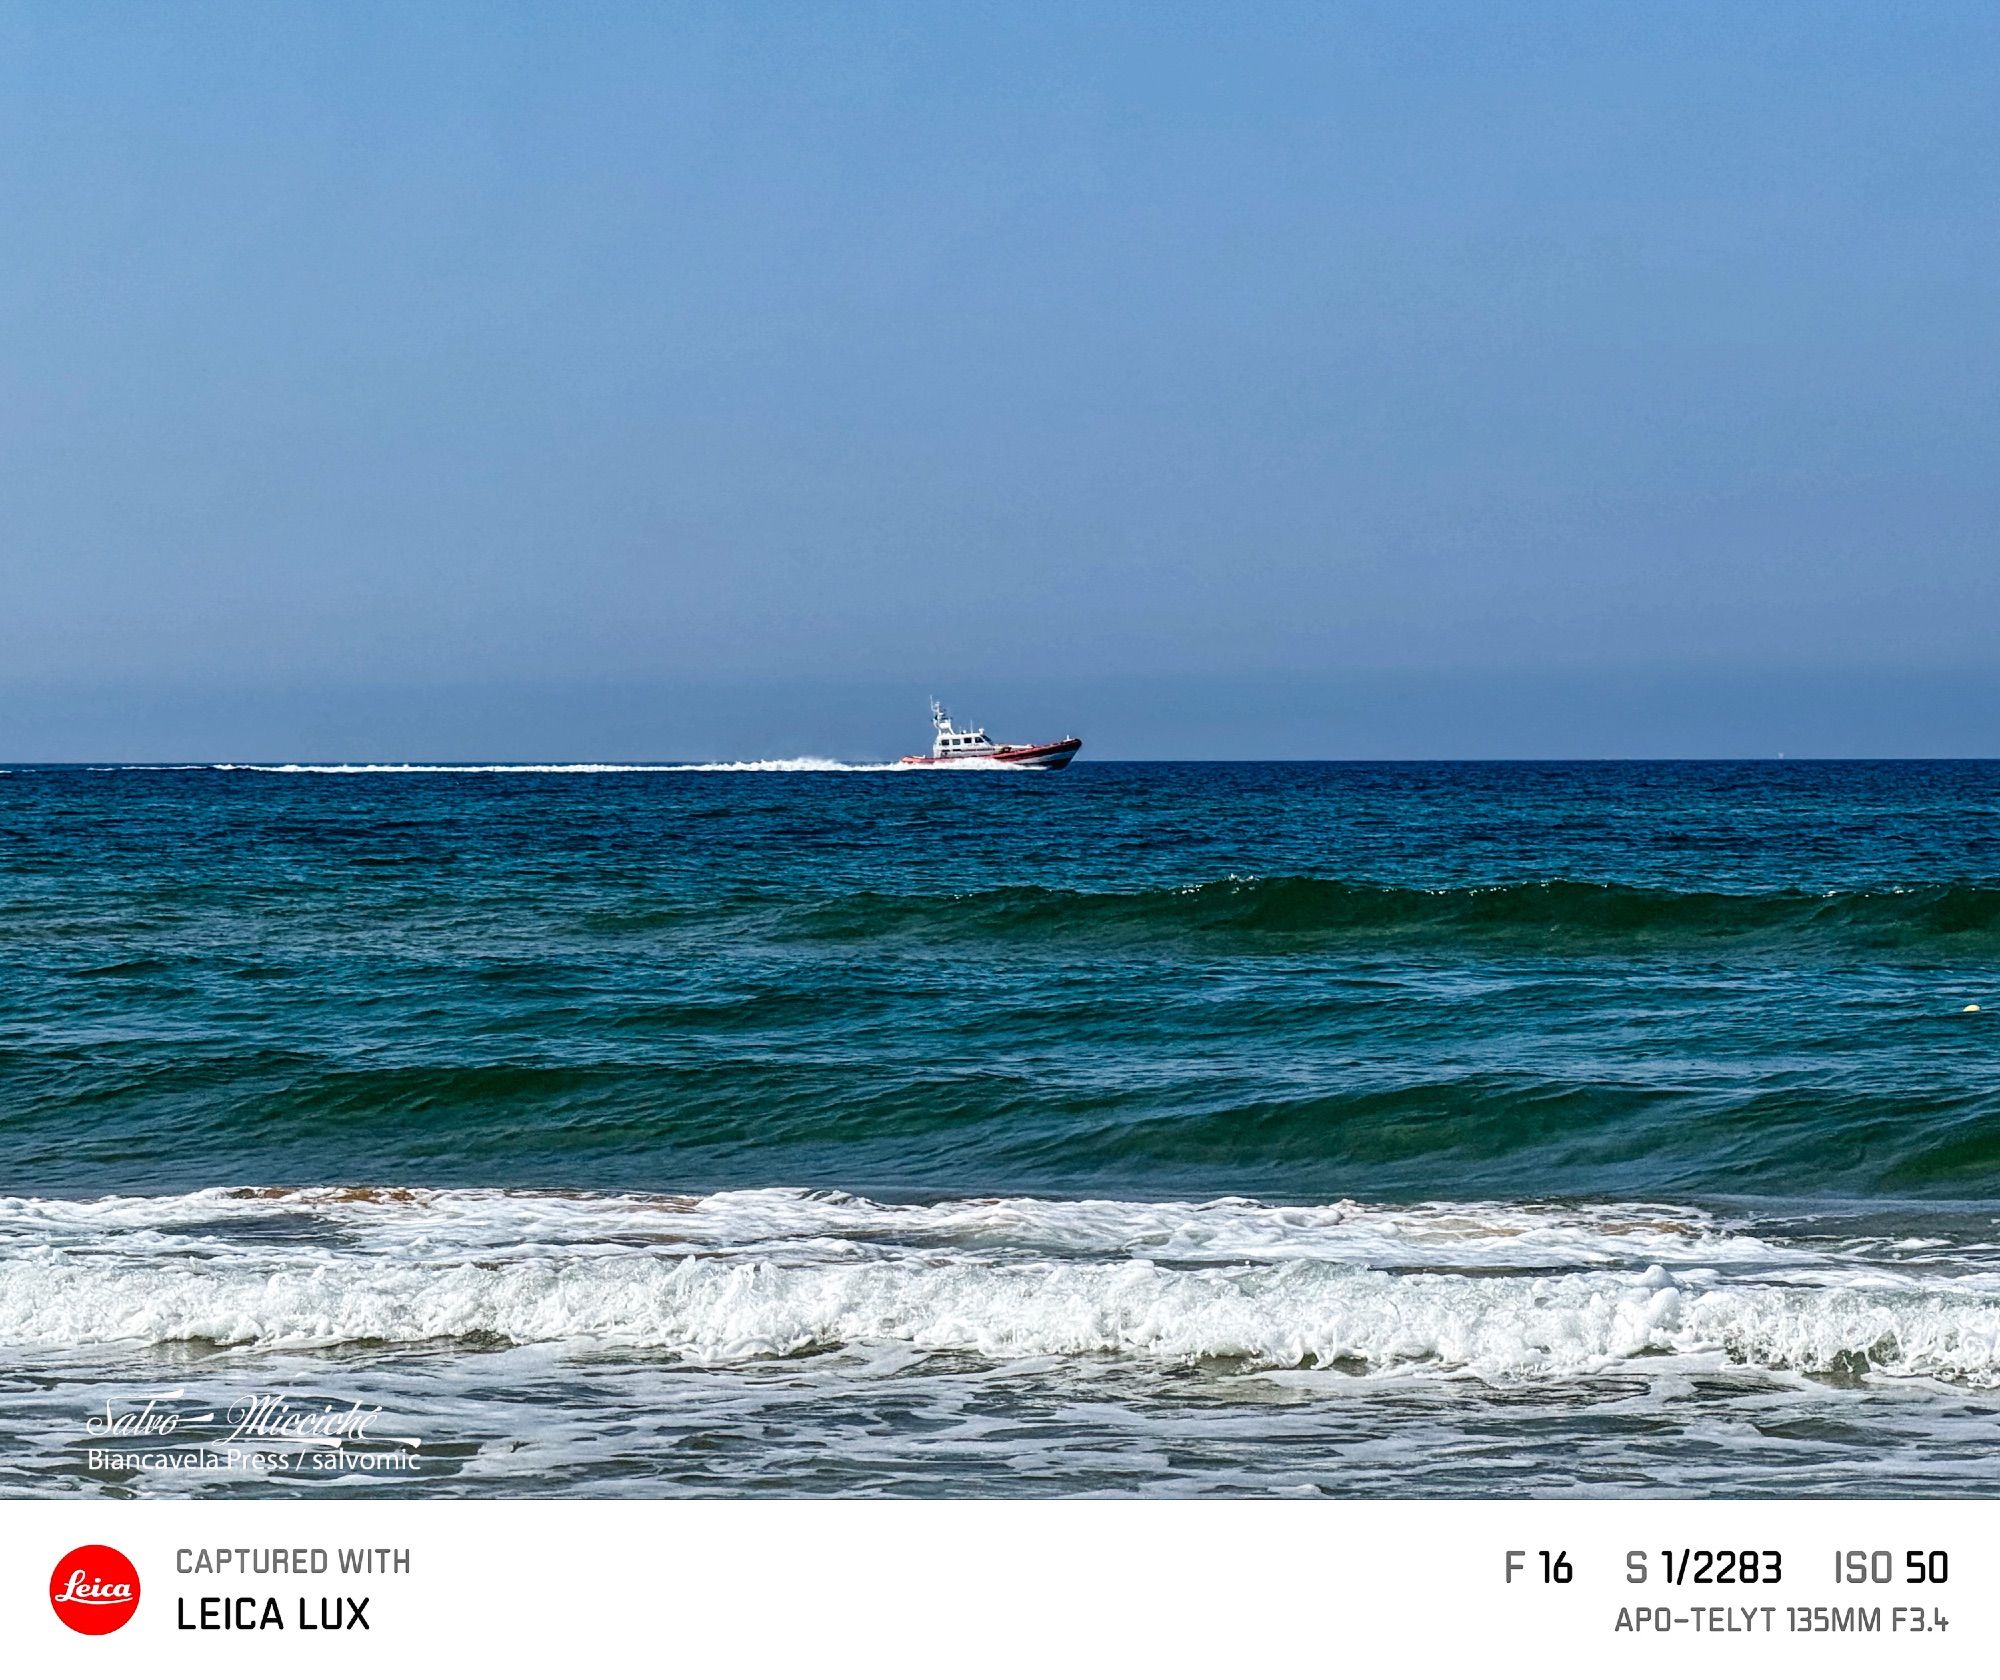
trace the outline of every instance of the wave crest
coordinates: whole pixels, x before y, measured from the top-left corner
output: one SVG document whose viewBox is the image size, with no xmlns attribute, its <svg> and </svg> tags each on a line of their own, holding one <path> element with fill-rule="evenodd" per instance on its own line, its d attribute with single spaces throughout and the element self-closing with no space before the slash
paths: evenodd
<svg viewBox="0 0 2000 1680">
<path fill-rule="evenodd" d="M 2000 1286 L 1986 1257 L 1966 1252 L 1955 1270 L 1898 1259 L 1894 1244 L 1842 1251 L 1767 1238 L 1686 1209 L 1490 1204 L 1289 1208 L 1239 1201 L 1206 1204 L 1060 1203 L 1025 1198 L 903 1206 L 785 1189 L 696 1198 L 332 1189 L 228 1192 L 86 1203 L 0 1202 L 0 1345 L 205 1344 L 266 1349 L 464 1342 L 630 1347 L 708 1366 L 882 1344 L 987 1358 L 1115 1358 L 1179 1367 L 1221 1360 L 1246 1368 L 1476 1376 L 1494 1382 L 1539 1382 L 1674 1358 L 1772 1371 L 1919 1377 L 1982 1388 L 2000 1386 Z"/>
<path fill-rule="evenodd" d="M 710 1365 L 885 1343 L 989 1357 L 1126 1357 L 1173 1364 L 1225 1359 L 1264 1369 L 1349 1366 L 1376 1372 L 1425 1367 L 1501 1380 L 1571 1377 L 1650 1357 L 1702 1357 L 1774 1371 L 1880 1373 L 2000 1387 L 2000 1300 L 1887 1291 L 1685 1286 L 1656 1273 L 1636 1279 L 1401 1276 L 1298 1260 L 1268 1268 L 1182 1271 L 1146 1260 L 1076 1264 L 879 1261 L 821 1264 L 629 1256 L 425 1266 L 381 1260 L 227 1271 L 181 1264 L 111 1270 L 39 1261 L 0 1264 L 0 1341 L 33 1344 L 201 1342 L 274 1349 L 481 1339 L 518 1343 L 587 1343 L 653 1350 Z"/>
<path fill-rule="evenodd" d="M 1196 939 L 1304 943 L 1488 942 L 1543 949 L 1719 945 L 1802 941 L 1881 949 L 1947 944 L 1956 952 L 2000 951 L 2000 887 L 1958 882 L 1817 893 L 1794 889 L 1764 892 L 1691 891 L 1564 879 L 1422 889 L 1307 877 L 1235 877 L 1127 892 L 1026 887 L 990 889 L 947 897 L 858 893 L 802 913 L 802 927 L 821 936 L 859 939 L 913 933 L 985 937 L 1153 940 Z"/>
</svg>

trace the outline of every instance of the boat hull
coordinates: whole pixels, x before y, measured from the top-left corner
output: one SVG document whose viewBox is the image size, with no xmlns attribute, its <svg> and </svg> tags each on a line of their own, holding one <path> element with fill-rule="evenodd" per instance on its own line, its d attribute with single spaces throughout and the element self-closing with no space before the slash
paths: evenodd
<svg viewBox="0 0 2000 1680">
<path fill-rule="evenodd" d="M 940 768 L 971 764 L 1022 769 L 1059 769 L 1068 765 L 1082 746 L 1080 738 L 1067 738 L 1061 741 L 1036 745 L 998 746 L 989 752 L 956 754 L 949 756 L 906 756 L 899 761 L 905 766 Z"/>
</svg>

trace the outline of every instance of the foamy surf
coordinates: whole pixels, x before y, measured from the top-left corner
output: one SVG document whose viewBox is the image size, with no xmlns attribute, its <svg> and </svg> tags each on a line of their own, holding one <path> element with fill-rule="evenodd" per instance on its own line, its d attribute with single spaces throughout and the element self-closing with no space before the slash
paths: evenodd
<svg viewBox="0 0 2000 1680">
<path fill-rule="evenodd" d="M 823 1253 L 829 1244 L 867 1251 L 1156 1259 L 1180 1263 L 1306 1259 L 1382 1268 L 1442 1264 L 1471 1269 L 1646 1264 L 1762 1266 L 1782 1270 L 1800 1259 L 1794 1251 L 1696 1211 L 1658 1204 L 1457 1203 L 1281 1205 L 1234 1197 L 1197 1203 L 1000 1196 L 897 1204 L 843 1193 L 784 1187 L 719 1192 L 704 1196 L 516 1192 L 479 1189 L 312 1187 L 212 1189 L 174 1196 L 62 1200 L 0 1196 L 0 1259 L 26 1246 L 88 1244 L 104 1250 L 174 1250 L 192 1229 L 225 1236 L 233 1249 L 253 1253 L 264 1230 L 283 1230 L 291 1252 L 302 1215 L 339 1251 L 400 1254 L 415 1243 L 435 1252 L 497 1257 L 641 1246 L 653 1252 Z"/>
<path fill-rule="evenodd" d="M 1682 1363 L 1769 1373 L 1920 1378 L 1978 1389 L 2000 1387 L 2000 1279 L 1983 1253 L 1948 1267 L 1931 1248 L 1914 1264 L 1879 1242 L 1809 1247 L 1678 1208 L 1481 1204 L 1276 1206 L 1237 1200 L 1200 1204 L 1044 1201 L 1026 1197 L 904 1205 L 784 1189 L 695 1197 L 511 1195 L 497 1192 L 320 1189 L 70 1202 L 0 1200 L 0 1345 L 43 1348 L 194 1343 L 267 1351 L 473 1342 L 634 1349 L 709 1368 L 820 1351 L 893 1347 L 987 1359 L 1129 1360 L 1175 1369 L 1219 1361 L 1254 1370 L 1332 1369 L 1352 1375 L 1447 1376 L 1526 1384 Z"/>
<path fill-rule="evenodd" d="M 1396 1277 L 1289 1261 L 1267 1271 L 1181 1272 L 1152 1263 L 739 1262 L 635 1257 L 519 1261 L 510 1266 L 353 1260 L 336 1266 L 160 1264 L 146 1268 L 27 1260 L 0 1266 L 0 1341 L 31 1346 L 182 1342 L 283 1350 L 492 1339 L 513 1343 L 585 1343 L 658 1351 L 708 1366 L 886 1342 L 993 1358 L 1117 1356 L 1177 1364 L 1225 1359 L 1265 1368 L 1433 1369 L 1503 1381 L 1595 1374 L 1628 1362 L 1676 1356 L 1771 1370 L 1929 1378 L 1981 1387 L 2000 1386 L 2000 1301 L 1991 1296 L 1694 1287 L 1653 1277 L 1536 1279 Z"/>
</svg>

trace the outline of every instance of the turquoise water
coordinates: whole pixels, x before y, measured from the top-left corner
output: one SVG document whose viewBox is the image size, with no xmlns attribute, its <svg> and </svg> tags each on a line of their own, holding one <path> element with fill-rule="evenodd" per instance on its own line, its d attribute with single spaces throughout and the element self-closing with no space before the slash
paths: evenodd
<svg viewBox="0 0 2000 1680">
<path fill-rule="evenodd" d="M 1995 1491 L 2000 1290 L 2000 764 L 1104 765 L 1058 773 L 683 770 L 369 772 L 17 767 L 0 779 L 0 1474 L 19 1491 L 1584 1492 Z M 216 1407 L 267 1388 L 364 1403 L 424 1445 L 414 1470 L 340 1475 L 90 1470 L 81 1419 L 100 1403 L 172 1389 Z"/>
</svg>

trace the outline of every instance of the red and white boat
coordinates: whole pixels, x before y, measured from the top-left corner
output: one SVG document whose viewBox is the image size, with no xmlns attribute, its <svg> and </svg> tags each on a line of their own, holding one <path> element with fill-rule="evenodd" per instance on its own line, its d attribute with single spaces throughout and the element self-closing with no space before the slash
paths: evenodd
<svg viewBox="0 0 2000 1680">
<path fill-rule="evenodd" d="M 1024 769 L 1059 769 L 1067 766 L 1083 744 L 1077 736 L 1038 745 L 997 744 L 978 727 L 957 728 L 938 701 L 933 700 L 930 705 L 936 735 L 931 755 L 903 757 L 901 764 L 916 767 L 940 767 L 974 763 Z"/>
</svg>

